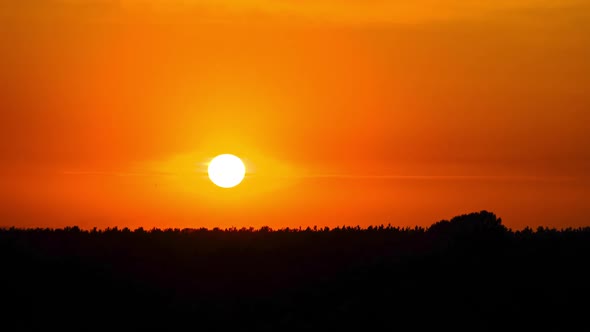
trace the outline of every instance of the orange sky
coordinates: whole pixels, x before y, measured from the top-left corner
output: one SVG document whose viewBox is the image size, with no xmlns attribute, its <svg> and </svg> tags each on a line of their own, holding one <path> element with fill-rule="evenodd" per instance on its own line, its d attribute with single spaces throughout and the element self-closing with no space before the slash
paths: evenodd
<svg viewBox="0 0 590 332">
<path fill-rule="evenodd" d="M 453 0 L 419 0 L 402 4 L 392 1 L 198 0 L 7 0 L 0 8 L 0 226 L 41 227 L 181 227 L 375 225 L 426 226 L 437 220 L 484 209 L 495 212 L 512 228 L 541 225 L 559 227 L 590 225 L 590 135 L 590 2 L 574 0 L 481 1 Z M 244 159 L 249 173 L 243 183 L 234 189 L 218 189 L 204 176 L 208 160 L 220 153 L 234 153 Z"/>
</svg>

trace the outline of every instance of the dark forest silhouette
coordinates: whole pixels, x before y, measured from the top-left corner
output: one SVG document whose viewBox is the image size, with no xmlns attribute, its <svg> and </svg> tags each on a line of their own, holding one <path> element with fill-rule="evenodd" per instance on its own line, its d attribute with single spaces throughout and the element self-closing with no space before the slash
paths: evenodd
<svg viewBox="0 0 590 332">
<path fill-rule="evenodd" d="M 428 227 L 403 228 L 388 226 L 287 229 L 273 230 L 269 227 L 241 229 L 121 229 L 115 228 L 84 230 L 74 227 L 59 229 L 1 229 L 0 236 L 2 303 L 0 328 L 31 330 L 56 327 L 60 330 L 228 330 L 285 331 L 320 330 L 375 330 L 382 327 L 389 330 L 404 327 L 416 330 L 429 328 L 481 330 L 550 329 L 567 330 L 581 323 L 586 324 L 590 296 L 590 228 L 551 229 L 543 227 L 514 231 L 506 228 L 494 213 L 481 211 L 438 222 Z"/>
</svg>

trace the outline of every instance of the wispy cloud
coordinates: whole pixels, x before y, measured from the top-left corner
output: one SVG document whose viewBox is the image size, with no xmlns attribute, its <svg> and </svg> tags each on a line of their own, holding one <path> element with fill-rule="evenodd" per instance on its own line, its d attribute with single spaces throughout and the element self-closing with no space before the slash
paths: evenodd
<svg viewBox="0 0 590 332">
<path fill-rule="evenodd" d="M 252 173 L 246 176 L 251 177 L 274 178 L 307 179 L 321 179 L 366 180 L 462 180 L 511 181 L 530 181 L 555 182 L 574 181 L 577 177 L 567 176 L 539 176 L 517 175 L 424 175 L 368 174 L 336 173 L 318 173 L 296 174 L 283 175 L 277 174 L 266 174 Z M 187 175 L 186 172 L 139 171 L 127 172 L 87 170 L 68 170 L 60 172 L 64 175 L 92 175 L 103 176 L 126 177 L 166 177 Z M 190 173 L 191 176 L 206 176 L 206 172 L 195 172 Z"/>
<path fill-rule="evenodd" d="M 129 177 L 149 177 L 168 176 L 175 175 L 174 173 L 160 172 L 129 172 L 107 171 L 85 170 L 67 170 L 60 173 L 66 175 L 97 175 L 106 176 Z"/>
<path fill-rule="evenodd" d="M 496 180 L 525 181 L 570 181 L 575 180 L 575 177 L 569 176 L 538 176 L 516 175 L 402 175 L 376 174 L 372 175 L 364 174 L 339 174 L 311 174 L 299 176 L 302 178 L 333 179 L 356 179 L 361 180 L 365 179 L 370 180 L 372 179 L 377 180 L 485 180 L 492 181 Z"/>
</svg>

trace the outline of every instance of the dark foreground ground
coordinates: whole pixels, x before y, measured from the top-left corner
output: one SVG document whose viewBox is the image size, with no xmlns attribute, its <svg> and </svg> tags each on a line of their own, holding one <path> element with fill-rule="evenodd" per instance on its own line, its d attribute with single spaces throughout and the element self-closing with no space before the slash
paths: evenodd
<svg viewBox="0 0 590 332">
<path fill-rule="evenodd" d="M 454 330 L 486 331 L 588 330 L 590 323 L 590 228 L 559 230 L 542 229 L 513 232 L 505 228 L 494 214 L 483 211 L 434 224 L 429 228 L 402 229 L 391 227 L 308 230 L 150 230 L 122 230 L 84 231 L 74 228 L 56 230 L 10 229 L 0 230 L 1 294 L 0 331 L 30 330 L 84 331 L 135 330 L 202 331 L 296 331 L 319 330 L 333 331 Z"/>
</svg>

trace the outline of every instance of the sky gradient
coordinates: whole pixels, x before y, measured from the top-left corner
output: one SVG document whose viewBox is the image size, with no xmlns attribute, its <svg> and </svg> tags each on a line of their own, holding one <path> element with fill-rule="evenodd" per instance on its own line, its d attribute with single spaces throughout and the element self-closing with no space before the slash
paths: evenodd
<svg viewBox="0 0 590 332">
<path fill-rule="evenodd" d="M 589 225 L 590 202 L 590 1 L 510 1 L 422 0 L 401 4 L 391 1 L 206 0 L 202 1 L 127 0 L 8 0 L 0 6 L 0 226 L 41 227 L 205 227 L 380 225 L 426 226 L 441 219 L 484 209 L 497 213 L 511 229 L 532 226 L 573 227 Z M 205 176 L 207 161 L 221 153 L 233 153 L 244 159 L 248 172 L 243 184 L 233 189 L 216 188 Z"/>
</svg>

